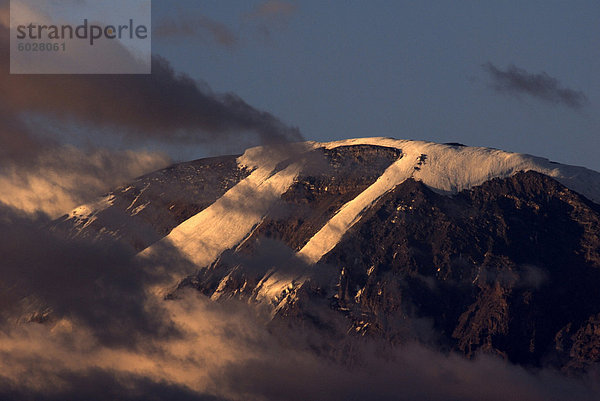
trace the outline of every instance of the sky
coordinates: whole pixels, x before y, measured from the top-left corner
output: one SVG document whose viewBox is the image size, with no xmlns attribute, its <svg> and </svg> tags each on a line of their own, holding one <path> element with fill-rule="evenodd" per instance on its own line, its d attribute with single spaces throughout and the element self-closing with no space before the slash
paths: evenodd
<svg viewBox="0 0 600 401">
<path fill-rule="evenodd" d="M 234 92 L 252 105 L 270 112 L 292 126 L 298 127 L 306 139 L 326 141 L 351 137 L 382 136 L 443 142 L 458 142 L 544 156 L 553 160 L 600 170 L 599 146 L 600 56 L 598 45 L 600 38 L 600 4 L 595 1 L 460 1 L 401 1 L 339 2 L 333 1 L 271 2 L 271 10 L 260 10 L 261 1 L 187 1 L 170 2 L 154 0 L 153 21 L 155 26 L 166 18 L 188 21 L 203 17 L 218 23 L 231 34 L 228 40 L 218 40 L 206 29 L 194 33 L 153 38 L 153 51 L 167 58 L 177 70 L 207 84 L 216 92 Z M 582 93 L 586 100 L 579 108 L 522 91 L 505 92 L 494 89 L 494 79 L 484 67 L 488 62 L 504 72 L 513 66 L 532 76 L 544 73 L 556 80 L 559 87 Z M 198 148 L 198 154 L 209 151 Z"/>
</svg>

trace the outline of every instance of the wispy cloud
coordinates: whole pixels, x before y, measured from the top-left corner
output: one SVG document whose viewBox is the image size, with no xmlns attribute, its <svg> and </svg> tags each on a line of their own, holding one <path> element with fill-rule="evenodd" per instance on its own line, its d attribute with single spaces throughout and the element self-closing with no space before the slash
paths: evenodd
<svg viewBox="0 0 600 401">
<path fill-rule="evenodd" d="M 0 174 L 0 202 L 17 209 L 32 214 L 42 212 L 53 218 L 57 218 L 77 206 L 87 202 L 108 191 L 145 173 L 165 167 L 170 163 L 170 158 L 160 153 L 144 151 L 117 151 L 99 148 L 84 150 L 71 146 L 56 145 L 47 150 L 41 151 L 30 159 L 26 167 L 19 164 L 9 164 L 4 166 Z"/>
<path fill-rule="evenodd" d="M 544 72 L 538 73 L 530 73 L 525 70 L 512 65 L 505 70 L 500 69 L 490 62 L 482 66 L 492 80 L 492 88 L 498 92 L 518 96 L 524 94 L 546 102 L 563 105 L 573 109 L 582 109 L 588 102 L 588 98 L 583 92 L 563 87 L 557 79 Z"/>
<path fill-rule="evenodd" d="M 257 32 L 266 39 L 270 38 L 274 29 L 283 29 L 288 25 L 292 16 L 296 13 L 298 9 L 296 5 L 285 1 L 275 0 L 270 0 L 258 4 L 253 10 L 245 15 L 245 20 L 252 24 Z"/>
<path fill-rule="evenodd" d="M 518 397 L 525 401 L 594 400 L 597 393 L 582 380 L 566 378 L 552 371 L 541 369 L 534 373 L 495 357 L 483 355 L 472 361 L 456 354 L 436 352 L 418 344 L 409 343 L 394 349 L 363 339 L 355 339 L 344 345 L 356 357 L 354 366 L 344 365 L 322 356 L 310 348 L 310 337 L 318 339 L 318 334 L 298 328 L 284 345 L 265 325 L 265 319 L 248 305 L 227 302 L 215 303 L 201 297 L 190 295 L 182 299 L 165 303 L 168 313 L 181 331 L 181 337 L 138 338 L 135 348 L 118 347 L 96 342 L 84 327 L 61 322 L 50 325 L 28 325 L 2 331 L 0 335 L 0 396 L 4 400 L 38 399 L 45 401 L 91 399 L 155 400 L 168 399 L 186 400 L 285 401 L 325 400 L 408 401 L 422 399 L 441 401 L 451 399 L 470 401 L 482 400 L 497 401 Z"/>
<path fill-rule="evenodd" d="M 249 17 L 254 18 L 268 18 L 270 19 L 284 17 L 288 17 L 295 13 L 297 9 L 296 5 L 288 2 L 276 0 L 270 0 L 261 3 L 257 5 L 254 9 L 249 15 Z"/>
<path fill-rule="evenodd" d="M 243 24 L 233 29 L 229 26 L 219 21 L 204 15 L 190 15 L 179 11 L 176 17 L 170 16 L 164 16 L 153 25 L 153 33 L 157 39 L 182 38 L 193 38 L 202 43 L 212 42 L 218 45 L 233 48 L 244 42 L 236 31 L 243 31 L 248 28 L 252 31 L 258 32 L 263 38 L 268 38 L 272 35 L 273 31 L 285 28 L 298 10 L 297 5 L 290 2 L 275 0 L 270 0 L 259 3 L 241 17 Z"/>
<path fill-rule="evenodd" d="M 16 124 L 23 112 L 33 113 L 64 122 L 73 121 L 94 126 L 115 129 L 130 139 L 144 142 L 150 140 L 172 143 L 194 143 L 198 144 L 224 141 L 253 134 L 259 144 L 276 143 L 303 139 L 299 131 L 286 125 L 270 113 L 256 109 L 234 94 L 216 94 L 185 75 L 177 74 L 166 60 L 154 56 L 151 75 L 99 76 L 46 76 L 8 75 L 8 66 L 6 60 L 0 71 L 0 85 L 2 92 L 0 99 L 0 107 L 11 116 Z"/>
<path fill-rule="evenodd" d="M 8 6 L 7 8 L 8 2 L 5 0 L 0 0 L 0 26 L 9 27 L 10 21 L 9 10 Z"/>
<path fill-rule="evenodd" d="M 181 16 L 177 18 L 165 17 L 153 25 L 153 35 L 158 38 L 181 37 L 192 37 L 201 39 L 207 36 L 216 43 L 224 46 L 231 47 L 237 44 L 238 39 L 232 30 L 222 23 L 205 16 L 199 15 L 195 16 Z"/>
</svg>

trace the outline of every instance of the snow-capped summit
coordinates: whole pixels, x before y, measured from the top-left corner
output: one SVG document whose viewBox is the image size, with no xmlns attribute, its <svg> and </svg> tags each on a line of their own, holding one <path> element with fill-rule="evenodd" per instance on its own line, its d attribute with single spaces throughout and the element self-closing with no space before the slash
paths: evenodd
<svg viewBox="0 0 600 401">
<path fill-rule="evenodd" d="M 464 189 L 471 188 L 491 179 L 508 177 L 520 171 L 536 171 L 549 176 L 571 189 L 582 194 L 595 202 L 600 202 L 600 173 L 583 167 L 567 165 L 553 162 L 545 158 L 524 154 L 508 152 L 496 149 L 480 147 L 471 147 L 458 144 L 441 144 L 430 142 L 376 137 L 344 140 L 320 144 L 329 149 L 344 146 L 361 145 L 366 144 L 370 145 L 391 147 L 402 150 L 404 163 L 413 165 L 412 178 L 441 193 L 456 193 Z"/>
<path fill-rule="evenodd" d="M 433 190 L 442 194 L 454 194 L 481 184 L 494 178 L 506 178 L 520 171 L 536 171 L 555 179 L 571 189 L 595 201 L 600 201 L 600 174 L 585 168 L 558 164 L 543 158 L 486 148 L 449 145 L 421 141 L 399 140 L 388 138 L 359 138 L 325 143 L 311 142 L 293 145 L 292 150 L 263 147 L 251 148 L 237 159 L 238 165 L 253 172 L 211 205 L 173 229 L 160 243 L 144 251 L 149 256 L 156 247 L 162 247 L 166 244 L 177 249 L 198 266 L 206 266 L 215 260 L 224 250 L 234 248 L 245 239 L 296 181 L 306 165 L 314 165 L 314 153 L 320 149 L 331 150 L 362 146 L 396 149 L 401 155 L 384 170 L 378 178 L 354 198 L 344 204 L 314 235 L 298 253 L 310 263 L 315 263 L 338 243 L 346 231 L 359 220 L 363 212 L 385 194 L 409 178 L 420 181 Z"/>
</svg>

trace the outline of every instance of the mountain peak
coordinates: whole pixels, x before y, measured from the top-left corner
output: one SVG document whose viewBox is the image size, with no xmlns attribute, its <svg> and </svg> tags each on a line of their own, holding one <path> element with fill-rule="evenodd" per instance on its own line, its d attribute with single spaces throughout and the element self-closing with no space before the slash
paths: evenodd
<svg viewBox="0 0 600 401">
<path fill-rule="evenodd" d="M 387 138 L 362 138 L 324 143 L 312 142 L 250 148 L 242 156 L 225 156 L 179 164 L 143 177 L 64 217 L 55 225 L 76 236 L 115 240 L 129 244 L 142 262 L 148 258 L 164 267 L 177 265 L 180 276 L 167 293 L 176 298 L 179 289 L 193 287 L 215 301 L 233 298 L 269 306 L 273 319 L 327 327 L 326 316 L 342 319 L 345 332 L 400 342 L 416 338 L 472 356 L 481 351 L 497 353 L 519 363 L 538 365 L 543 358 L 554 358 L 558 366 L 579 369 L 596 362 L 595 357 L 572 357 L 568 352 L 599 347 L 600 338 L 587 336 L 588 325 L 597 325 L 600 301 L 596 294 L 600 283 L 600 205 L 600 174 L 584 168 L 554 163 L 544 158 L 486 148 Z M 424 339 L 424 326 L 433 325 L 427 332 L 436 334 Z"/>
</svg>

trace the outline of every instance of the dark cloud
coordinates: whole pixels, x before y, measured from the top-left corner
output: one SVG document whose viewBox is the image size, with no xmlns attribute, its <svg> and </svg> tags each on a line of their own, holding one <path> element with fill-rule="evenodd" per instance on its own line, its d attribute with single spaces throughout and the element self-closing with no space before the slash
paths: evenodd
<svg viewBox="0 0 600 401">
<path fill-rule="evenodd" d="M 115 243 L 93 243 L 85 241 L 69 240 L 53 233 L 48 228 L 50 223 L 44 215 L 26 216 L 0 203 L 0 281 L 1 285 L 0 316 L 5 323 L 33 316 L 39 319 L 41 310 L 51 311 L 51 319 L 67 318 L 91 330 L 99 342 L 133 346 L 144 336 L 163 337 L 177 334 L 172 324 L 162 309 L 148 291 L 149 287 L 163 283 L 172 274 L 177 274 L 176 265 L 168 272 L 141 262 L 130 250 Z"/>
<path fill-rule="evenodd" d="M 109 400 L 130 401 L 161 401 L 166 400 L 189 401 L 225 401 L 227 400 L 209 395 L 200 394 L 186 387 L 170 383 L 152 380 L 146 377 L 132 374 L 121 374 L 116 376 L 114 372 L 96 368 L 83 372 L 63 371 L 54 373 L 54 379 L 64 385 L 41 391 L 34 388 L 28 388 L 20 384 L 0 379 L 0 398 L 4 401 L 22 401 L 26 400 L 47 401 L 105 401 Z"/>
<path fill-rule="evenodd" d="M 307 325 L 288 325 L 285 330 L 267 324 L 269 317 L 252 306 L 235 301 L 213 302 L 190 291 L 173 301 L 163 302 L 164 311 L 139 289 L 157 282 L 116 249 L 103 249 L 112 256 L 103 256 L 88 245 L 69 248 L 56 239 L 48 239 L 38 233 L 29 240 L 24 239 L 24 229 L 19 229 L 11 242 L 2 237 L 2 254 L 8 256 L 0 271 L 19 269 L 3 276 L 0 282 L 11 287 L 26 288 L 40 298 L 55 305 L 56 312 L 72 321 L 74 325 L 62 334 L 52 323 L 4 327 L 0 332 L 0 398 L 9 400 L 38 399 L 43 401 L 88 399 L 157 400 L 237 400 L 289 401 L 313 399 L 325 401 L 374 400 L 501 400 L 517 398 L 524 401 L 559 400 L 589 401 L 597 399 L 598 389 L 593 377 L 581 379 L 567 378 L 551 370 L 527 370 L 495 357 L 482 355 L 471 361 L 458 354 L 438 352 L 414 342 L 395 347 L 364 338 L 333 335 L 329 337 Z M 259 248 L 257 261 L 245 257 L 229 260 L 235 263 L 262 265 L 271 263 Z M 8 212 L 0 215 L 2 233 L 12 224 L 27 225 Z M 320 346 L 326 341 L 344 357 L 335 359 Z M 285 262 L 291 255 L 280 248 L 274 258 Z M 165 328 L 182 334 L 163 335 Z M 272 242 L 264 245 L 269 249 L 280 246 Z M 91 342 L 86 333 L 89 329 L 92 334 Z M 34 242 L 40 250 L 32 248 Z"/>
<path fill-rule="evenodd" d="M 48 147 L 52 147 L 56 145 L 56 141 L 46 138 L 37 137 L 31 134 L 27 126 L 13 111 L 6 107 L 0 97 L 0 121 L 2 121 L 0 128 L 0 160 L 4 161 L 11 160 L 18 160 L 22 158 L 35 155 L 42 151 Z"/>
<path fill-rule="evenodd" d="M 528 72 L 513 65 L 509 66 L 505 71 L 488 62 L 482 66 L 489 75 L 492 80 L 492 86 L 496 91 L 517 96 L 523 94 L 529 95 L 533 97 L 550 103 L 561 104 L 573 109 L 581 109 L 589 102 L 584 92 L 562 87 L 559 81 L 544 72 L 536 74 Z"/>
<path fill-rule="evenodd" d="M 9 75 L 8 30 L 4 27 L 0 27 L 0 112 L 6 122 L 0 130 L 0 142 L 4 162 L 8 158 L 27 158 L 53 141 L 48 138 L 44 144 L 39 136 L 27 129 L 22 118 L 25 113 L 43 116 L 60 123 L 78 123 L 91 126 L 97 129 L 108 128 L 139 142 L 158 141 L 173 143 L 225 143 L 229 140 L 252 135 L 259 144 L 280 143 L 290 141 L 300 141 L 302 137 L 298 129 L 289 127 L 269 113 L 256 109 L 234 94 L 215 94 L 206 86 L 184 75 L 176 73 L 166 60 L 157 56 L 152 58 L 152 75 Z"/>
<path fill-rule="evenodd" d="M 189 37 L 202 38 L 208 34 L 214 42 L 220 45 L 231 47 L 237 44 L 238 40 L 235 34 L 224 24 L 202 15 L 196 16 L 181 16 L 177 18 L 173 18 L 165 17 L 153 25 L 153 37 L 159 38 L 180 37 Z"/>
<path fill-rule="evenodd" d="M 133 138 L 196 143 L 219 141 L 250 131 L 258 135 L 261 143 L 275 143 L 302 139 L 298 129 L 289 128 L 269 113 L 256 110 L 234 94 L 216 95 L 206 89 L 202 89 L 189 77 L 177 75 L 166 60 L 155 57 L 152 64 L 153 73 L 149 75 L 103 76 L 47 76 L 3 75 L 0 85 L 5 110 L 16 115 L 25 112 L 33 112 L 67 122 L 74 120 L 100 127 L 120 128 Z"/>
</svg>

